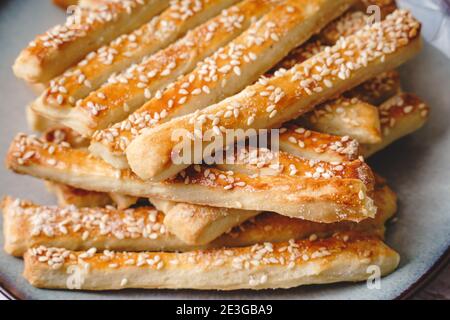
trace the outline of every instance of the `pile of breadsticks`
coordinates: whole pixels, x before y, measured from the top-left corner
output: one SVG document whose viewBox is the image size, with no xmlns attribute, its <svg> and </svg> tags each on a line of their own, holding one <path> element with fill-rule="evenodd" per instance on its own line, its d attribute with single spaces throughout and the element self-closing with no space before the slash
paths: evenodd
<svg viewBox="0 0 450 320">
<path fill-rule="evenodd" d="M 396 196 L 385 180 L 374 173 L 364 160 L 402 137 L 419 129 L 427 120 L 429 107 L 414 94 L 402 92 L 397 68 L 421 50 L 420 23 L 407 11 L 397 9 L 394 0 L 86 0 L 63 23 L 38 36 L 21 52 L 13 67 L 15 74 L 37 90 L 39 95 L 27 108 L 27 118 L 34 135 L 19 133 L 11 144 L 5 163 L 14 172 L 40 178 L 58 199 L 58 206 L 44 206 L 8 196 L 2 201 L 5 249 L 11 255 L 24 257 L 24 277 L 34 286 L 45 288 L 99 290 L 132 288 L 207 289 L 221 290 L 287 288 L 303 285 L 367 280 L 374 265 L 384 277 L 399 265 L 399 255 L 383 242 L 386 222 L 397 212 Z M 230 149 L 225 137 L 230 130 L 276 131 L 277 148 L 244 148 L 223 163 L 211 163 L 207 160 Z M 186 161 L 174 161 L 179 141 L 173 138 L 181 129 L 192 143 L 182 151 L 193 155 Z M 210 148 L 205 132 L 211 132 L 219 148 Z M 242 143 L 247 137 L 238 135 L 235 143 Z M 195 146 L 203 147 L 203 152 L 195 153 Z M 366 14 L 375 7 L 378 15 Z"/>
</svg>

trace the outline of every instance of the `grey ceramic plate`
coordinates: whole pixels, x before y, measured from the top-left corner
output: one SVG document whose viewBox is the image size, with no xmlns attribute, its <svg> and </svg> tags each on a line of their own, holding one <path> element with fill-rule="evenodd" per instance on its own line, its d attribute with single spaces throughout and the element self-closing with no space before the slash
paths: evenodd
<svg viewBox="0 0 450 320">
<path fill-rule="evenodd" d="M 374 167 L 389 180 L 393 188 L 399 193 L 400 209 L 398 222 L 389 227 L 387 242 L 401 253 L 402 261 L 398 271 L 382 280 L 380 290 L 370 290 L 363 284 L 343 284 L 327 286 L 315 286 L 286 290 L 256 292 L 244 291 L 227 293 L 183 291 L 131 291 L 95 293 L 78 293 L 63 291 L 51 291 L 34 289 L 21 277 L 22 262 L 7 255 L 0 249 L 0 284 L 15 297 L 34 299 L 176 299 L 184 298 L 295 299 L 392 299 L 406 294 L 427 276 L 437 263 L 441 262 L 450 242 L 450 90 L 448 84 L 450 73 L 450 60 L 429 45 L 422 54 L 401 69 L 405 89 L 418 93 L 432 106 L 432 114 L 430 122 L 423 130 L 397 143 L 372 160 Z M 11 140 L 18 131 L 26 130 L 25 105 L 33 99 L 32 91 L 12 75 L 11 66 L 17 53 L 38 33 L 63 20 L 63 14 L 51 5 L 49 0 L 40 1 L 32 0 L 2 0 L 0 4 L 0 42 L 2 46 L 0 53 L 0 127 L 2 131 L 0 138 L 0 157 L 3 158 Z M 42 182 L 28 177 L 17 176 L 2 169 L 0 173 L 1 178 L 0 195 L 9 194 L 47 204 L 55 202 L 44 189 Z"/>
</svg>

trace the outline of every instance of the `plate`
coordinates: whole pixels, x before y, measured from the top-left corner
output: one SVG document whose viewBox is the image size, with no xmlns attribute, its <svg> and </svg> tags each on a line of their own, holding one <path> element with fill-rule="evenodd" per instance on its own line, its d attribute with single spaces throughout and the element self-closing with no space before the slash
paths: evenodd
<svg viewBox="0 0 450 320">
<path fill-rule="evenodd" d="M 450 91 L 448 84 L 450 76 L 450 61 L 433 47 L 426 45 L 422 53 L 400 69 L 405 91 L 411 91 L 421 96 L 432 108 L 430 121 L 422 130 L 398 142 L 370 160 L 375 170 L 387 178 L 391 186 L 400 195 L 398 222 L 389 225 L 387 242 L 401 254 L 401 264 L 397 271 L 381 280 L 381 289 L 370 289 L 364 284 L 343 284 L 303 287 L 287 290 L 221 292 L 135 290 L 94 293 L 42 290 L 31 287 L 21 276 L 23 266 L 21 260 L 8 256 L 0 249 L 0 283 L 10 297 L 30 299 L 256 299 L 392 299 L 405 296 L 431 275 L 435 267 L 445 262 L 450 242 Z M 63 21 L 65 15 L 48 1 L 24 0 L 2 0 L 0 4 L 0 42 L 2 46 L 0 53 L 0 96 L 2 104 L 0 108 L 0 157 L 4 158 L 10 142 L 19 131 L 27 131 L 25 116 L 25 107 L 34 97 L 32 91 L 12 74 L 11 67 L 19 51 L 39 32 L 43 32 L 53 25 Z M 29 199 L 42 204 L 54 204 L 55 200 L 45 191 L 42 182 L 32 178 L 13 174 L 1 168 L 0 195 L 9 195 Z M 4 246 L 2 236 L 0 246 Z"/>
</svg>

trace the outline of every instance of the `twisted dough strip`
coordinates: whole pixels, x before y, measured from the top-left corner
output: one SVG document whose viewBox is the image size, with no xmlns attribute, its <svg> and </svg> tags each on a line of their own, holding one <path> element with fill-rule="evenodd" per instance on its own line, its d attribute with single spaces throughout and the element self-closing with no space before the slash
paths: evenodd
<svg viewBox="0 0 450 320">
<path fill-rule="evenodd" d="M 33 102 L 33 109 L 46 116 L 57 120 L 65 117 L 75 105 L 78 100 L 82 99 L 105 83 L 112 74 L 121 72 L 134 63 L 139 63 L 144 57 L 152 54 L 166 47 L 182 36 L 188 31 L 220 13 L 224 9 L 238 1 L 236 0 L 184 0 L 182 1 L 171 1 L 169 7 L 158 16 L 154 17 L 151 21 L 130 33 L 122 35 L 107 45 L 94 52 L 89 53 L 78 65 L 65 71 L 62 75 L 52 80 L 50 84 L 37 100 Z"/>
<path fill-rule="evenodd" d="M 6 161 L 8 167 L 18 173 L 27 174 L 40 178 L 70 185 L 81 189 L 105 192 L 114 192 L 139 197 L 152 197 L 173 201 L 228 208 L 261 211 L 270 211 L 294 217 L 323 222 L 333 222 L 345 220 L 360 221 L 374 216 L 376 210 L 369 195 L 372 186 L 370 169 L 363 165 L 366 170 L 344 170 L 339 164 L 311 163 L 312 167 L 305 163 L 299 167 L 300 176 L 251 176 L 243 174 L 223 171 L 216 168 L 200 166 L 193 166 L 173 179 L 162 182 L 143 181 L 128 170 L 117 170 L 100 159 L 91 156 L 83 150 L 75 150 L 64 146 L 46 143 L 34 137 L 19 134 L 11 145 Z"/>
<path fill-rule="evenodd" d="M 24 257 L 25 267 L 24 276 L 32 285 L 40 288 L 98 290 L 115 290 L 129 288 L 138 288 L 220 290 L 288 288 L 309 284 L 330 283 L 346 281 L 363 281 L 369 279 L 368 267 L 372 265 L 378 266 L 382 276 L 391 273 L 399 264 L 399 255 L 377 238 L 356 233 L 357 234 L 339 234 L 327 239 L 313 241 L 307 240 L 293 241 L 277 244 L 267 243 L 241 248 L 214 249 L 203 251 L 194 251 L 183 253 L 172 253 L 162 252 L 156 253 L 116 252 L 106 251 L 98 254 L 94 248 L 84 252 L 75 252 L 62 249 L 41 247 L 30 249 Z M 78 268 L 80 281 L 78 283 L 69 274 L 74 272 L 74 268 Z"/>
<path fill-rule="evenodd" d="M 165 9 L 168 5 L 168 1 L 164 0 L 113 0 L 95 8 L 79 8 L 73 15 L 68 17 L 64 25 L 58 25 L 48 31 L 44 34 L 39 36 L 24 49 L 16 60 L 13 69 L 16 76 L 32 83 L 46 83 L 82 59 L 87 54 L 110 42 L 118 36 L 135 29 Z"/>
</svg>

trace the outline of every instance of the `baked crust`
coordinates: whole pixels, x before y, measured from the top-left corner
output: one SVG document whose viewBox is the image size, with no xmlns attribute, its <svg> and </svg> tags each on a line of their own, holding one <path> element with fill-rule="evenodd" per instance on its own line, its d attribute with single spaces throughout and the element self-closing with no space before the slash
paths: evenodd
<svg viewBox="0 0 450 320">
<path fill-rule="evenodd" d="M 139 63 L 144 57 L 152 54 L 166 47 L 182 36 L 188 31 L 216 15 L 222 10 L 238 1 L 236 0 L 200 0 L 190 1 L 172 1 L 167 9 L 147 23 L 130 33 L 121 35 L 110 43 L 94 52 L 89 53 L 78 65 L 68 70 L 58 77 L 53 79 L 42 95 L 33 103 L 34 109 L 47 116 L 57 120 L 66 117 L 68 112 L 74 107 L 77 101 L 84 98 L 91 92 L 97 89 L 108 80 L 111 75 L 122 71 L 134 63 Z"/>
<path fill-rule="evenodd" d="M 381 126 L 381 130 L 383 137 L 381 143 L 368 145 L 369 144 L 361 145 L 361 152 L 365 157 L 369 157 L 375 153 L 385 148 L 395 141 L 420 129 L 427 121 L 429 117 L 429 113 L 430 109 L 428 105 L 417 96 L 410 93 L 401 93 L 382 104 L 379 108 Z"/>
<path fill-rule="evenodd" d="M 79 61 L 88 53 L 108 43 L 119 35 L 129 32 L 138 27 L 166 8 L 169 3 L 165 0 L 127 0 L 123 1 L 109 1 L 103 5 L 95 8 L 79 8 L 72 16 L 68 17 L 65 24 L 56 26 L 43 35 L 37 36 L 35 40 L 30 43 L 28 47 L 21 52 L 13 67 L 16 76 L 32 83 L 49 81 Z"/>
<path fill-rule="evenodd" d="M 161 96 L 155 97 L 131 115 L 128 119 L 117 124 L 94 135 L 94 142 L 90 150 L 118 168 L 127 168 L 128 164 L 125 157 L 125 151 L 128 145 L 138 136 L 147 129 L 154 127 L 171 119 L 197 111 L 237 93 L 248 85 L 253 83 L 278 61 L 288 54 L 290 50 L 307 41 L 314 33 L 319 31 L 325 24 L 348 8 L 352 1 L 301 1 L 286 1 L 272 10 L 240 36 L 226 46 L 220 49 L 198 66 L 195 70 L 171 85 Z"/>
<path fill-rule="evenodd" d="M 290 288 L 310 284 L 363 281 L 368 279 L 367 267 L 374 264 L 380 268 L 381 275 L 385 275 L 395 270 L 399 262 L 399 255 L 376 237 L 345 234 L 322 240 L 312 241 L 306 240 L 275 244 L 268 243 L 251 247 L 219 249 L 181 253 L 138 253 L 128 252 L 116 253 L 110 252 L 96 253 L 95 249 L 84 252 L 73 252 L 63 249 L 39 247 L 31 250 L 24 257 L 25 267 L 24 276 L 32 285 L 40 288 L 98 290 L 115 290 L 129 288 L 139 288 L 219 290 Z M 80 275 L 79 285 L 69 277 L 75 266 L 79 271 L 88 270 Z"/>
<path fill-rule="evenodd" d="M 390 98 L 394 96 L 402 91 L 401 87 L 399 71 L 395 70 L 390 70 L 392 71 L 387 71 L 380 74 L 368 81 L 343 94 L 346 98 L 356 98 L 369 104 L 376 106 L 378 106 Z"/>
<path fill-rule="evenodd" d="M 58 126 L 58 123 L 54 121 L 44 117 L 37 113 L 32 109 L 31 105 L 28 105 L 25 110 L 26 114 L 26 118 L 29 129 L 36 132 L 43 132 L 50 129 Z"/>
<path fill-rule="evenodd" d="M 373 191 L 375 179 L 371 169 L 363 160 L 358 160 L 343 162 L 330 162 L 320 161 L 313 159 L 308 159 L 297 157 L 283 151 L 275 152 L 268 150 L 257 149 L 250 152 L 244 149 L 223 164 L 218 164 L 216 167 L 224 171 L 229 171 L 255 177 L 268 176 L 276 177 L 281 176 L 298 177 L 302 178 L 325 179 L 335 178 L 340 179 L 356 179 L 363 182 L 368 192 Z"/>
<path fill-rule="evenodd" d="M 190 133 L 194 132 L 194 127 L 200 127 L 204 132 L 215 127 L 226 129 L 250 129 L 271 128 L 279 126 L 283 123 L 309 111 L 315 106 L 369 79 L 387 69 L 393 69 L 415 55 L 421 49 L 420 24 L 407 11 L 397 10 L 383 21 L 366 27 L 354 35 L 341 40 L 334 47 L 319 54 L 279 76 L 269 79 L 262 78 L 257 84 L 248 87 L 240 93 L 217 104 L 209 107 L 197 113 L 178 118 L 147 131 L 132 142 L 127 149 L 127 159 L 133 171 L 143 179 L 163 180 L 176 174 L 185 168 L 187 164 L 172 164 L 173 148 L 179 141 L 171 141 L 173 130 L 185 130 Z M 236 116 L 228 118 L 223 116 L 231 104 L 236 110 Z M 194 163 L 202 159 L 193 158 Z M 218 134 L 223 137 L 223 130 Z M 322 70 L 319 75 L 317 67 Z M 153 141 L 159 141 L 156 146 Z M 352 68 L 345 68 L 348 64 Z M 379 51 L 372 48 L 381 48 Z"/>
<path fill-rule="evenodd" d="M 367 219 L 360 223 L 344 222 L 329 224 L 318 223 L 287 217 L 272 213 L 263 213 L 235 227 L 229 232 L 223 232 L 220 237 L 211 242 L 200 245 L 189 244 L 172 234 L 162 212 L 155 213 L 155 209 L 151 207 L 141 207 L 133 209 L 119 210 L 113 207 L 99 208 L 78 208 L 72 207 L 38 206 L 31 202 L 7 197 L 2 202 L 6 253 L 21 257 L 27 249 L 38 246 L 59 247 L 79 251 L 95 247 L 99 250 L 128 251 L 185 251 L 197 249 L 247 246 L 265 242 L 283 242 L 291 239 L 322 238 L 330 236 L 336 232 L 356 231 L 383 237 L 385 222 L 393 216 L 397 210 L 397 196 L 388 186 L 379 184 L 373 196 L 378 209 L 375 219 Z M 201 235 L 193 239 L 191 228 L 185 221 L 199 222 L 193 216 L 183 220 L 184 230 L 178 230 L 180 234 L 186 234 L 197 243 L 202 239 Z M 203 228 L 196 228 L 199 235 L 214 232 L 219 229 L 212 219 L 210 224 L 203 224 Z M 175 219 L 193 211 L 183 204 L 171 212 Z M 210 217 L 210 212 L 202 211 Z"/>
<path fill-rule="evenodd" d="M 293 217 L 327 223 L 345 220 L 360 221 L 374 216 L 376 210 L 368 193 L 368 189 L 360 176 L 356 177 L 349 171 L 349 176 L 337 165 L 327 171 L 315 168 L 310 177 L 293 176 L 250 176 L 202 166 L 192 166 L 173 179 L 162 182 L 142 181 L 129 170 L 117 170 L 100 159 L 91 156 L 83 150 L 75 150 L 64 146 L 45 143 L 31 136 L 19 134 L 10 147 L 6 162 L 8 167 L 17 173 L 28 174 L 39 178 L 70 185 L 82 189 L 103 192 L 112 192 L 145 198 L 154 197 L 166 200 L 218 207 L 259 211 L 270 211 Z M 315 176 L 316 170 L 320 174 Z"/>
<path fill-rule="evenodd" d="M 191 245 L 206 245 L 237 226 L 261 213 L 260 211 L 248 211 L 239 209 L 217 208 L 205 206 L 194 205 L 186 203 L 180 203 L 175 205 L 172 209 L 167 212 L 164 219 L 164 223 L 168 230 L 178 238 L 184 242 Z"/>
</svg>

